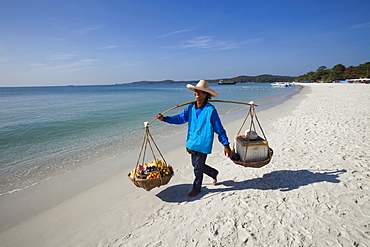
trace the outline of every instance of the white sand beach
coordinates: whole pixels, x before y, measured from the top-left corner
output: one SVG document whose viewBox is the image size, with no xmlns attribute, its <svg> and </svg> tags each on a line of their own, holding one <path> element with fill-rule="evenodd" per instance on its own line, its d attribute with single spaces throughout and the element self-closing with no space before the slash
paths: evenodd
<svg viewBox="0 0 370 247">
<path fill-rule="evenodd" d="M 364 246 L 370 246 L 370 85 L 350 84 L 304 84 L 302 91 L 284 103 L 257 114 L 274 153 L 271 162 L 263 168 L 246 168 L 235 164 L 223 155 L 222 148 L 216 138 L 213 152 L 208 158 L 207 163 L 219 170 L 218 185 L 214 186 L 211 178 L 205 177 L 202 192 L 195 198 L 187 198 L 194 177 L 190 159 L 184 148 L 185 136 L 184 132 L 172 138 L 163 149 L 165 158 L 175 168 L 175 175 L 167 185 L 155 188 L 149 192 L 135 186 L 127 177 L 129 169 L 120 169 L 121 164 L 131 164 L 133 170 L 138 155 L 136 151 L 54 178 L 25 190 L 0 197 L 0 246 L 177 246 Z M 241 125 L 243 116 L 240 120 L 228 123 L 224 126 L 231 141 Z"/>
</svg>

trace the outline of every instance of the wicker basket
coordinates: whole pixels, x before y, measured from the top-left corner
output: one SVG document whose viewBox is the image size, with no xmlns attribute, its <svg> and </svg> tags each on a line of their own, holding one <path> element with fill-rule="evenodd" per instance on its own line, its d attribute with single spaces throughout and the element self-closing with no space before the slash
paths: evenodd
<svg viewBox="0 0 370 247">
<path fill-rule="evenodd" d="M 239 160 L 231 159 L 235 164 L 241 165 L 245 167 L 260 168 L 268 164 L 271 160 L 273 154 L 273 150 L 270 148 L 269 147 L 268 158 L 266 159 L 261 161 L 253 162 L 244 162 Z M 234 150 L 233 151 L 234 153 Z"/>
<path fill-rule="evenodd" d="M 174 172 L 172 172 L 172 174 L 162 177 L 158 178 L 146 179 L 142 179 L 134 178 L 130 177 L 130 174 L 128 174 L 128 178 L 138 187 L 142 188 L 148 191 L 156 187 L 159 187 L 168 183 L 174 174 Z"/>
</svg>

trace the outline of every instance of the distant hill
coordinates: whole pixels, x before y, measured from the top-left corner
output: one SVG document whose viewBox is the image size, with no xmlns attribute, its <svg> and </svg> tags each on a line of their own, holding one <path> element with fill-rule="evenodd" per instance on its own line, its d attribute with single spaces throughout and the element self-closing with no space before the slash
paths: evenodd
<svg viewBox="0 0 370 247">
<path fill-rule="evenodd" d="M 178 81 L 168 80 L 164 80 L 162 81 L 142 81 L 132 82 L 129 84 L 166 84 L 181 83 L 189 83 L 185 81 Z"/>
<path fill-rule="evenodd" d="M 264 75 L 252 76 L 240 76 L 232 78 L 226 78 L 214 79 L 210 80 L 206 79 L 209 83 L 218 83 L 220 79 L 221 80 L 225 82 L 230 81 L 234 81 L 237 83 L 263 83 L 284 82 L 288 82 L 296 80 L 296 77 L 275 75 L 263 74 Z M 142 81 L 132 82 L 129 84 L 161 84 L 180 83 L 186 83 L 195 84 L 199 81 L 178 81 L 168 80 L 164 80 L 162 81 Z"/>
<path fill-rule="evenodd" d="M 238 83 L 264 83 L 283 82 L 290 82 L 296 80 L 296 77 L 286 76 L 273 75 L 267 74 L 262 74 L 264 75 L 252 76 L 240 76 L 228 79 L 222 79 L 225 81 L 234 81 Z M 217 82 L 218 82 L 218 80 L 214 81 Z"/>
</svg>

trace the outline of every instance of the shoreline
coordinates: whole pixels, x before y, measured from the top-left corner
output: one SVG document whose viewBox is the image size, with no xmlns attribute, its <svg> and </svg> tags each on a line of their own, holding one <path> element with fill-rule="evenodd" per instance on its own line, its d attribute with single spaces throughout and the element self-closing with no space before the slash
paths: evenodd
<svg viewBox="0 0 370 247">
<path fill-rule="evenodd" d="M 327 85 L 304 85 L 302 90 L 284 103 L 257 113 L 259 120 L 274 151 L 273 161 L 264 168 L 258 169 L 239 167 L 223 157 L 221 146 L 216 139 L 213 152 L 207 162 L 220 171 L 220 186 L 211 186 L 211 178 L 205 177 L 201 194 L 192 200 L 185 196 L 191 187 L 193 176 L 189 158 L 184 149 L 185 133 L 178 134 L 165 148 L 158 144 L 168 163 L 174 167 L 175 175 L 168 185 L 156 188 L 149 192 L 134 186 L 127 178 L 127 174 L 133 167 L 122 169 L 122 164 L 137 159 L 137 153 L 131 151 L 132 155 L 118 156 L 93 167 L 86 167 L 68 174 L 68 190 L 75 193 L 66 192 L 64 175 L 29 189 L 0 197 L 1 215 L 0 240 L 3 246 L 134 246 L 146 244 L 153 246 L 160 243 L 165 247 L 170 243 L 179 246 L 205 245 L 215 241 L 216 247 L 231 241 L 237 245 L 248 242 L 262 245 L 266 243 L 279 245 L 299 243 L 301 234 L 306 235 L 307 244 L 319 244 L 321 232 L 329 224 L 334 234 L 329 234 L 327 244 L 339 238 L 342 244 L 348 241 L 364 244 L 369 243 L 370 236 L 365 230 L 370 228 L 368 213 L 370 208 L 365 204 L 369 202 L 369 181 L 362 181 L 362 193 L 357 191 L 355 208 L 352 198 L 339 199 L 340 192 L 332 186 L 338 186 L 347 194 L 350 188 L 358 188 L 359 179 L 366 177 L 366 173 L 361 176 L 361 171 L 369 173 L 368 168 L 360 165 L 369 159 L 368 154 L 350 155 L 345 145 L 349 140 L 357 149 L 361 142 L 351 139 L 354 130 L 342 129 L 350 132 L 346 140 L 338 138 L 342 153 L 336 157 L 337 152 L 334 148 L 334 141 L 317 150 L 310 146 L 318 134 L 326 135 L 325 122 L 320 122 L 315 115 L 323 112 L 306 112 L 305 103 L 319 102 L 317 97 L 323 95 L 321 107 L 331 109 L 328 103 L 338 102 L 340 99 L 331 100 L 326 92 L 332 89 L 339 93 L 346 87 L 359 87 L 355 85 Z M 224 124 L 231 143 L 235 133 L 240 126 L 241 119 Z M 354 218 L 362 215 L 363 219 L 357 219 L 354 228 L 359 234 L 351 230 L 349 234 L 342 230 L 347 230 Z M 321 154 L 330 154 L 331 161 L 317 166 Z M 321 215 L 324 205 L 319 204 L 319 200 L 332 210 L 329 215 Z M 81 176 L 95 181 L 87 186 L 80 181 Z M 357 166 L 351 170 L 349 166 L 343 167 L 347 159 Z M 302 231 L 298 232 L 288 223 L 298 223 Z M 315 226 L 315 215 L 326 218 Z M 331 116 L 329 120 L 342 126 L 341 120 Z M 327 191 L 335 191 L 335 204 L 331 203 L 331 194 Z M 311 135 L 309 139 L 303 136 L 306 127 Z M 296 152 L 295 147 L 299 150 L 309 147 L 305 154 Z M 269 222 L 281 227 L 276 229 L 265 225 Z M 349 225 L 338 230 L 332 224 Z M 369 88 L 365 85 L 361 85 L 365 92 L 369 97 Z M 285 180 L 295 176 L 294 183 L 286 183 Z M 308 120 L 313 120 L 325 126 L 316 126 Z M 369 129 L 365 129 L 364 137 L 369 137 Z M 345 218 L 344 211 L 349 218 L 344 223 L 340 220 Z M 333 224 L 329 222 L 334 215 L 336 220 Z M 269 237 L 267 231 L 277 231 Z M 351 174 L 356 176 L 356 181 L 351 180 Z M 319 132 L 313 131 L 315 127 L 321 128 Z M 311 212 L 307 208 L 314 210 L 313 205 L 318 212 Z M 109 167 L 102 164 L 109 161 Z M 301 119 L 307 117 L 308 123 Z M 358 124 L 362 127 L 363 119 Z M 356 120 L 356 112 L 352 119 Z M 291 236 L 287 241 L 285 236 Z M 151 245 L 148 239 L 153 239 Z"/>
<path fill-rule="evenodd" d="M 76 168 L 68 170 L 56 175 L 51 176 L 39 181 L 33 183 L 25 187 L 19 188 L 9 191 L 0 194 L 0 198 L 3 196 L 8 195 L 22 191 L 27 190 L 35 186 L 39 186 L 49 180 L 53 181 L 56 177 L 61 176 L 66 173 L 68 174 L 92 165 L 93 166 L 99 166 L 99 164 L 105 163 L 117 159 L 118 156 L 123 160 L 125 156 L 132 157 L 132 153 L 139 154 L 139 146 L 134 146 L 132 149 L 124 150 L 124 152 L 109 157 L 109 156 L 104 157 L 104 158 Z M 178 147 L 182 145 L 180 141 L 184 140 L 183 136 L 185 135 L 186 130 L 186 126 L 184 125 L 179 126 L 167 125 L 167 127 L 171 128 L 170 135 L 160 136 L 161 133 L 156 130 L 159 126 L 157 120 L 152 127 L 152 133 L 154 133 L 155 140 L 160 144 L 161 150 L 164 150 L 166 152 L 170 151 L 174 147 Z M 248 107 L 244 105 L 238 105 L 238 108 L 231 109 L 219 116 L 223 119 L 224 124 L 237 120 L 243 115 Z M 262 102 L 260 106 L 256 108 L 256 112 L 263 111 L 272 107 L 273 104 L 277 104 L 279 105 L 283 103 L 301 90 L 301 87 L 297 87 L 299 88 L 294 91 L 288 93 L 284 96 L 274 100 L 270 100 L 266 102 Z M 112 169 L 118 172 L 120 168 L 129 168 L 124 166 L 120 167 L 113 166 Z M 141 144 L 142 132 L 137 140 L 139 140 L 137 144 Z M 217 107 L 218 103 L 215 103 L 216 107 Z M 161 124 L 163 129 L 163 124 L 159 123 Z M 181 137 L 175 137 L 179 135 Z M 1 224 L 0 227 L 1 230 Z"/>
<path fill-rule="evenodd" d="M 30 118 L 30 126 L 16 127 L 13 132 L 5 132 L 6 142 L 5 148 L 1 149 L 0 155 L 2 159 L 0 177 L 0 196 L 21 190 L 67 172 L 79 169 L 86 166 L 106 160 L 141 146 L 141 139 L 143 122 L 152 119 L 158 110 L 164 110 L 175 105 L 174 100 L 176 103 L 188 101 L 189 89 L 172 86 L 164 91 L 169 96 L 166 105 L 153 105 L 147 109 L 135 120 L 133 116 L 132 107 L 118 107 L 113 102 L 123 100 L 115 98 L 119 93 L 108 96 L 113 92 L 104 87 L 105 97 L 102 101 L 102 108 L 116 107 L 121 110 L 113 110 L 104 118 L 108 119 L 103 121 L 99 113 L 106 114 L 103 112 L 91 114 L 87 106 L 94 106 L 86 103 L 86 98 L 81 99 L 80 113 L 86 107 L 86 116 L 77 117 L 72 110 L 70 118 L 63 122 L 57 121 L 61 114 L 57 114 L 56 119 L 44 124 L 37 124 L 38 117 L 33 118 L 32 114 L 28 115 L 25 113 L 23 121 Z M 238 86 L 219 88 L 224 98 L 243 100 L 248 101 L 253 100 L 259 103 L 264 107 L 268 106 L 273 101 L 277 102 L 283 101 L 300 88 L 296 86 L 288 89 L 278 90 L 254 85 L 250 87 Z M 162 139 L 186 130 L 186 126 L 178 126 L 164 125 L 154 121 L 152 126 L 151 131 L 155 138 Z M 234 111 L 243 106 L 234 104 L 215 103 L 220 115 Z M 58 91 L 59 95 L 69 94 L 76 101 L 75 93 L 82 92 L 73 90 L 73 92 Z M 85 120 L 87 123 L 86 130 L 77 135 L 76 132 L 77 126 L 83 126 Z M 47 111 L 41 111 L 37 115 L 38 109 L 35 105 L 35 116 L 47 115 Z M 100 90 L 92 89 L 88 96 L 99 94 Z M 109 123 L 111 118 L 116 124 L 107 129 Z M 162 87 L 154 87 L 157 93 L 161 92 Z M 40 102 L 46 102 L 48 97 L 40 98 Z M 17 133 L 28 133 L 19 137 L 15 138 Z M 65 132 L 65 136 L 61 134 L 53 135 L 59 131 Z M 62 107 L 54 112 L 67 110 Z M 12 98 L 7 101 L 11 108 Z M 175 114 L 182 108 L 170 112 Z M 39 126 L 35 129 L 31 128 L 34 124 Z M 136 92 L 138 88 L 133 88 L 131 92 Z M 49 106 L 52 109 L 60 104 Z M 14 152 L 11 151 L 12 147 L 17 147 Z M 229 120 L 231 113 L 224 119 Z M 44 138 L 33 138 L 39 135 Z M 51 92 L 45 91 L 46 96 Z M 119 90 L 126 91 L 124 87 Z M 92 122 L 96 127 L 90 126 Z M 37 91 L 30 94 L 43 92 Z M 21 94 L 23 92 L 12 92 Z M 183 97 L 174 97 L 174 95 Z M 86 117 L 90 115 L 95 117 Z"/>
<path fill-rule="evenodd" d="M 112 158 L 83 167 L 52 178 L 22 190 L 12 193 L 6 194 L 0 197 L 0 207 L 2 208 L 0 229 L 0 241 L 2 233 L 27 222 L 49 210 L 52 210 L 71 199 L 78 197 L 81 194 L 86 194 L 89 189 L 94 188 L 110 180 L 114 180 L 118 177 L 123 180 L 124 184 L 127 188 L 124 192 L 132 197 L 138 193 L 142 196 L 146 196 L 146 191 L 133 185 L 125 176 L 134 168 L 140 148 L 137 148 Z M 175 181 L 181 167 L 171 160 L 179 160 L 175 156 L 180 154 L 182 162 L 188 163 L 188 156 L 184 149 L 186 134 L 185 130 L 167 138 L 156 140 L 168 163 L 174 166 L 175 171 L 175 175 L 167 186 Z M 232 145 L 233 133 L 229 133 L 231 129 L 239 128 L 244 116 L 238 117 L 248 108 L 243 108 L 221 116 L 223 122 L 229 136 L 230 142 Z M 149 193 L 154 193 L 163 187 L 152 189 Z M 265 111 L 269 111 L 272 107 L 258 113 L 259 118 Z M 292 97 L 294 98 L 301 94 L 303 89 Z M 215 152 L 219 142 L 215 139 Z M 284 104 L 291 99 L 291 95 L 289 99 L 279 104 L 280 105 Z M 125 163 L 133 163 L 129 167 Z M 228 115 L 232 120 L 227 119 Z M 68 180 L 68 183 L 64 182 Z"/>
</svg>

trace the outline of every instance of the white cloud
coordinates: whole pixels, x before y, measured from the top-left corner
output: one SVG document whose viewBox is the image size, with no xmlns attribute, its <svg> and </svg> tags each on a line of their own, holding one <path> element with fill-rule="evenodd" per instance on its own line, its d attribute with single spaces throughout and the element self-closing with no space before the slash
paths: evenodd
<svg viewBox="0 0 370 247">
<path fill-rule="evenodd" d="M 58 53 L 56 54 L 51 56 L 50 59 L 51 60 L 65 60 L 72 59 L 75 55 L 71 53 Z"/>
<path fill-rule="evenodd" d="M 116 67 L 116 68 L 125 67 L 132 66 L 140 64 L 140 62 L 139 61 L 135 61 L 133 62 L 126 62 L 121 64 L 117 66 Z"/>
<path fill-rule="evenodd" d="M 99 59 L 82 59 L 75 62 L 66 64 L 51 66 L 41 67 L 37 69 L 36 70 L 56 72 L 59 71 L 67 71 L 71 72 L 72 71 L 76 71 L 93 68 L 93 66 L 92 65 L 97 62 L 101 60 Z"/>
<path fill-rule="evenodd" d="M 114 49 L 120 47 L 115 45 L 110 45 L 108 46 L 102 47 L 102 49 Z"/>
<path fill-rule="evenodd" d="M 79 29 L 80 30 L 77 30 L 80 35 L 83 35 L 97 30 L 102 29 L 105 27 L 101 25 L 97 25 L 97 26 L 88 27 Z"/>
<path fill-rule="evenodd" d="M 11 59 L 4 58 L 0 58 L 0 63 L 6 63 L 12 61 Z"/>
<path fill-rule="evenodd" d="M 188 32 L 192 30 L 193 29 L 182 29 L 184 30 L 179 30 L 175 31 L 159 36 L 159 38 L 163 38 L 171 36 L 177 34 L 185 32 Z"/>
<path fill-rule="evenodd" d="M 359 29 L 366 28 L 370 28 L 370 22 L 365 22 L 367 23 L 363 23 L 351 26 L 350 28 L 353 29 Z"/>
<path fill-rule="evenodd" d="M 170 46 L 166 48 L 185 49 L 192 49 L 190 48 L 199 49 L 205 49 L 224 50 L 235 49 L 240 47 L 243 45 L 250 43 L 256 42 L 262 40 L 260 39 L 252 39 L 244 41 L 238 42 L 237 42 L 230 40 L 225 41 L 221 40 L 215 40 L 210 36 L 201 36 L 188 40 L 182 41 L 179 45 L 171 46 Z"/>
<path fill-rule="evenodd" d="M 220 45 L 219 42 L 214 41 L 208 36 L 200 36 L 202 37 L 197 37 L 193 39 L 184 41 L 181 46 L 181 47 L 185 49 L 188 48 L 194 48 L 205 49 L 214 48 Z"/>
<path fill-rule="evenodd" d="M 164 56 L 159 59 L 161 60 L 167 60 L 171 58 L 170 56 Z"/>
</svg>

